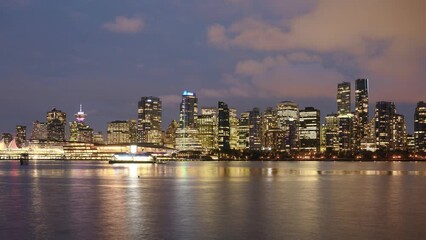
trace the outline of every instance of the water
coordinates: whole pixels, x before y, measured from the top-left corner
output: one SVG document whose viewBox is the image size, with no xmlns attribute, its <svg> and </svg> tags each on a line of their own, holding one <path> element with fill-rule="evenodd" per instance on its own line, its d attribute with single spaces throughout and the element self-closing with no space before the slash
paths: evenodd
<svg viewBox="0 0 426 240">
<path fill-rule="evenodd" d="M 43 161 L 33 162 L 28 166 L 20 166 L 18 161 L 0 161 L 0 239 L 426 239 L 426 163 L 322 162 L 183 162 L 155 165 L 112 165 L 96 162 L 77 162 Z"/>
</svg>

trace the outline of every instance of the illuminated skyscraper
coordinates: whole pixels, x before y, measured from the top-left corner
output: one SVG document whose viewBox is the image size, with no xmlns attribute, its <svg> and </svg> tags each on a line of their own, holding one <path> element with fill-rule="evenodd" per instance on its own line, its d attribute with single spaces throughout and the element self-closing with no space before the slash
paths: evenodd
<svg viewBox="0 0 426 240">
<path fill-rule="evenodd" d="M 393 137 L 393 120 L 395 116 L 396 112 L 395 106 L 393 102 L 387 102 L 381 101 L 376 103 L 375 116 L 375 128 L 376 148 L 383 150 L 391 150 L 391 144 Z"/>
<path fill-rule="evenodd" d="M 312 107 L 308 107 L 300 111 L 300 123 L 299 127 L 300 145 L 300 149 L 302 150 L 314 152 L 320 152 L 320 111 Z"/>
<path fill-rule="evenodd" d="M 184 91 L 182 95 L 182 101 L 180 105 L 180 116 L 179 127 L 176 131 L 176 136 L 175 141 L 176 149 L 182 151 L 202 151 L 201 143 L 198 137 L 197 121 L 198 115 L 198 100 L 195 93 Z"/>
<path fill-rule="evenodd" d="M 357 79 L 355 83 L 355 107 L 354 130 L 354 134 L 356 149 L 359 150 L 361 149 L 361 143 L 362 139 L 367 137 L 366 127 L 368 128 L 369 119 L 369 115 L 368 94 L 369 94 L 368 79 Z"/>
<path fill-rule="evenodd" d="M 150 97 L 142 97 L 138 104 L 138 109 L 137 138 L 137 143 L 149 143 L 158 145 L 162 145 L 162 103 L 158 97 L 148 96 Z"/>
<path fill-rule="evenodd" d="M 299 111 L 298 106 L 296 103 L 288 101 L 283 101 L 277 105 L 277 114 L 278 128 L 284 132 L 284 149 L 280 149 L 288 152 L 299 149 L 299 136 L 298 132 L 299 124 Z"/>
<path fill-rule="evenodd" d="M 242 112 L 239 121 L 238 131 L 239 135 L 238 142 L 238 149 L 242 150 L 246 150 L 249 149 L 249 118 L 250 112 Z"/>
<path fill-rule="evenodd" d="M 338 84 L 337 99 L 338 114 L 341 115 L 343 115 L 351 113 L 351 87 L 349 82 L 343 82 Z"/>
<path fill-rule="evenodd" d="M 195 93 L 184 91 L 182 95 L 182 101 L 180 105 L 180 116 L 179 127 L 182 128 L 196 128 L 196 122 L 198 115 L 198 100 Z"/>
<path fill-rule="evenodd" d="M 326 116 L 325 121 L 325 141 L 326 151 L 329 152 L 338 152 L 339 150 L 339 122 L 338 115 L 336 114 L 330 114 Z"/>
<path fill-rule="evenodd" d="M 107 144 L 129 144 L 130 142 L 130 122 L 128 121 L 112 121 L 114 122 L 109 122 L 107 126 Z"/>
<path fill-rule="evenodd" d="M 395 114 L 392 124 L 392 139 L 391 150 L 396 150 L 403 151 L 407 150 L 407 134 L 406 129 L 405 118 L 404 116 L 399 114 Z"/>
<path fill-rule="evenodd" d="M 218 112 L 217 108 L 212 107 L 210 108 L 201 108 L 201 115 L 198 116 L 197 122 L 198 132 L 199 132 L 198 137 L 201 143 L 203 150 L 211 151 L 217 149 L 218 133 Z"/>
<path fill-rule="evenodd" d="M 218 102 L 218 146 L 220 150 L 229 150 L 230 148 L 230 118 L 229 109 L 227 104 L 223 102 Z"/>
<path fill-rule="evenodd" d="M 348 113 L 350 114 L 338 115 L 338 124 L 339 128 L 338 135 L 339 148 L 339 152 L 345 155 L 345 156 L 349 156 L 353 151 L 354 150 L 353 131 L 353 114 Z"/>
<path fill-rule="evenodd" d="M 272 107 L 268 107 L 264 112 L 262 118 L 262 148 L 266 150 L 278 150 L 277 145 L 279 134 L 277 130 L 279 130 L 277 122 L 277 116 L 276 112 Z"/>
<path fill-rule="evenodd" d="M 33 126 L 31 135 L 30 140 L 35 141 L 46 141 L 47 139 L 48 134 L 47 127 L 47 123 L 43 122 L 35 121 L 33 124 Z"/>
<path fill-rule="evenodd" d="M 165 132 L 164 141 L 164 146 L 170 148 L 175 148 L 175 145 L 176 131 L 178 127 L 178 124 L 176 120 L 172 120 L 172 121 L 167 128 Z"/>
<path fill-rule="evenodd" d="M 238 149 L 238 137 L 239 139 L 238 132 L 238 127 L 239 121 L 237 115 L 237 111 L 235 108 L 231 108 L 229 109 L 230 127 L 230 148 L 233 149 Z"/>
<path fill-rule="evenodd" d="M 425 152 L 426 150 L 426 103 L 422 101 L 417 103 L 417 105 L 414 116 L 414 137 L 415 151 L 418 152 Z"/>
<path fill-rule="evenodd" d="M 48 134 L 47 135 L 47 139 L 48 141 L 61 142 L 65 141 L 66 116 L 66 113 L 59 110 L 55 108 L 54 108 L 49 112 L 47 112 L 47 130 Z"/>
<path fill-rule="evenodd" d="M 17 125 L 16 128 L 16 143 L 18 147 L 20 147 L 25 143 L 26 139 L 26 126 L 21 125 Z"/>
</svg>

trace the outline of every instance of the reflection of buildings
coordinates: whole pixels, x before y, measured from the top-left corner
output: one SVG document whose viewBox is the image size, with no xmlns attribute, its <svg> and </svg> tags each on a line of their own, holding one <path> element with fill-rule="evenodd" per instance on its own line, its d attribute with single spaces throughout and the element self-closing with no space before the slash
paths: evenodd
<svg viewBox="0 0 426 240">
<path fill-rule="evenodd" d="M 137 143 L 149 143 L 158 145 L 162 145 L 162 131 L 161 127 L 162 123 L 162 105 L 160 99 L 157 97 L 150 96 L 148 97 L 142 97 L 138 104 L 138 112 L 137 135 Z"/>
</svg>

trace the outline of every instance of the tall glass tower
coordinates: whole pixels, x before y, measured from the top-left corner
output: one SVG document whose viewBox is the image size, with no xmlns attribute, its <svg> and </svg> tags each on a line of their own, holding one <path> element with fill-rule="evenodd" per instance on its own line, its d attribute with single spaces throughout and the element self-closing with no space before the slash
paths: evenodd
<svg viewBox="0 0 426 240">
<path fill-rule="evenodd" d="M 138 104 L 138 111 L 137 134 L 137 143 L 143 143 L 162 144 L 162 133 L 161 135 L 162 127 L 162 103 L 158 97 L 148 96 L 150 97 L 142 97 Z"/>
<path fill-rule="evenodd" d="M 360 150 L 361 140 L 366 137 L 366 128 L 368 127 L 369 119 L 369 95 L 368 97 L 369 92 L 368 79 L 357 79 L 355 82 L 355 138 L 356 148 Z"/>
<path fill-rule="evenodd" d="M 339 83 L 338 86 L 337 99 L 338 115 L 345 115 L 351 113 L 351 87 L 349 82 L 341 82 L 343 83 Z"/>
</svg>

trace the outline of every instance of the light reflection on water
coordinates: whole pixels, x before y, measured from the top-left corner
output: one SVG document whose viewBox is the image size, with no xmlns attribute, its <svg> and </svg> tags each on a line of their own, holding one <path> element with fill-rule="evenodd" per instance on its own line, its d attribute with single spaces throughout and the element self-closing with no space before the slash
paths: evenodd
<svg viewBox="0 0 426 240">
<path fill-rule="evenodd" d="M 93 162 L 70 162 L 38 161 L 22 168 L 17 162 L 5 161 L 0 163 L 0 239 L 178 239 L 311 239 L 315 238 L 334 239 L 420 239 L 426 236 L 425 224 L 426 208 L 426 163 L 300 162 L 184 162 L 154 165 L 111 165 Z"/>
</svg>

